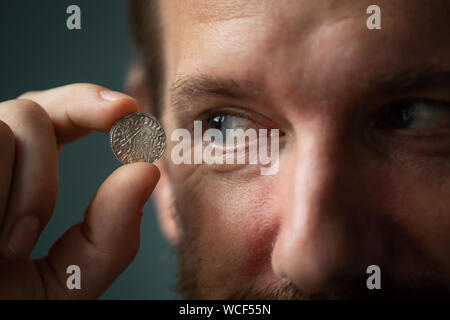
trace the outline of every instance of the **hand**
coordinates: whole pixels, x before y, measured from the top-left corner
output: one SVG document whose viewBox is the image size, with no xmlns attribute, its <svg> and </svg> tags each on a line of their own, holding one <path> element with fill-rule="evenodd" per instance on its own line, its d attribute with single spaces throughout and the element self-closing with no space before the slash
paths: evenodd
<svg viewBox="0 0 450 320">
<path fill-rule="evenodd" d="M 101 185 L 85 213 L 84 221 L 71 227 L 52 247 L 46 257 L 32 261 L 29 256 L 41 233 L 51 217 L 56 202 L 58 186 L 58 155 L 62 145 L 89 134 L 92 130 L 109 131 L 115 120 L 126 114 L 137 111 L 137 103 L 132 97 L 91 84 L 75 84 L 44 91 L 26 93 L 17 99 L 0 103 L 0 295 L 2 299 L 97 299 L 131 262 L 139 249 L 139 235 L 142 209 L 159 179 L 159 169 L 150 163 L 135 163 L 122 166 L 113 172 Z M 68 265 L 78 265 L 81 270 L 81 290 L 68 290 L 66 283 L 69 276 L 66 272 Z"/>
</svg>

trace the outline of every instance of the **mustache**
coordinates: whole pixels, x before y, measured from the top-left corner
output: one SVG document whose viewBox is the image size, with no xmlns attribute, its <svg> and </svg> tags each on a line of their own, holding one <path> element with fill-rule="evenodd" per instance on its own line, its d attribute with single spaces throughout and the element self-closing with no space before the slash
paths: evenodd
<svg viewBox="0 0 450 320">
<path fill-rule="evenodd" d="M 358 277 L 329 289 L 314 293 L 308 293 L 300 289 L 291 282 L 277 282 L 263 289 L 256 289 L 251 287 L 243 291 L 237 292 L 231 295 L 228 299 L 237 300 L 374 300 L 403 300 L 450 299 L 450 291 L 448 288 L 425 285 L 413 288 L 386 288 L 379 290 L 368 290 L 366 286 L 361 285 L 361 279 Z"/>
<path fill-rule="evenodd" d="M 242 283 L 242 287 L 226 293 L 221 299 L 240 300 L 371 300 L 375 299 L 382 300 L 399 300 L 450 299 L 450 279 L 445 274 L 434 268 L 430 268 L 419 272 L 411 272 L 400 278 L 395 274 L 384 269 L 381 279 L 381 290 L 371 290 L 366 286 L 367 274 L 347 276 L 335 281 L 325 289 L 313 293 L 303 290 L 288 279 L 280 278 L 263 287 Z M 217 283 L 201 283 L 202 266 L 204 265 L 203 257 L 196 255 L 199 245 L 194 234 L 183 234 L 181 243 L 173 249 L 177 252 L 178 264 L 178 281 L 173 290 L 185 299 L 208 299 L 202 287 L 207 287 L 210 291 Z M 181 217 L 188 215 L 181 215 L 182 210 L 178 207 L 178 202 L 174 201 L 173 206 L 177 213 L 176 217 L 180 226 L 184 224 Z M 225 275 L 219 270 L 215 270 L 218 278 L 232 277 L 232 274 Z"/>
<path fill-rule="evenodd" d="M 268 285 L 262 288 L 250 285 L 239 289 L 223 298 L 227 300 L 401 300 L 450 299 L 450 287 L 446 286 L 446 282 L 429 281 L 425 278 L 421 278 L 401 283 L 396 282 L 394 278 L 384 274 L 382 282 L 382 286 L 380 290 L 369 290 L 366 285 L 366 276 L 347 278 L 331 287 L 318 292 L 313 293 L 304 291 L 287 279 L 279 279 Z M 181 265 L 181 272 L 177 288 L 179 293 L 186 299 L 208 299 L 200 292 L 198 284 L 198 269 L 190 267 L 190 269 L 186 263 Z"/>
<path fill-rule="evenodd" d="M 288 281 L 278 280 L 263 289 L 255 289 L 254 287 L 250 287 L 242 291 L 236 292 L 228 297 L 228 299 L 233 300 L 312 300 L 316 299 L 321 300 L 327 299 L 326 294 L 322 292 L 314 294 L 309 294 L 300 289 L 290 282 Z"/>
</svg>

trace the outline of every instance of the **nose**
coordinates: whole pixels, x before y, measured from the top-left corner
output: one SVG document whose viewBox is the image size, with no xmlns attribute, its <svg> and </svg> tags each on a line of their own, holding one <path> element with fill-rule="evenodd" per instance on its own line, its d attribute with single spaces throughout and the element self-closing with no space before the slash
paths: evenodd
<svg viewBox="0 0 450 320">
<path fill-rule="evenodd" d="M 322 292 L 332 287 L 347 277 L 360 276 L 365 272 L 363 268 L 367 255 L 365 246 L 368 229 L 368 216 L 364 217 L 364 203 L 361 188 L 358 184 L 357 170 L 346 152 L 346 147 L 328 134 L 319 133 L 300 137 L 297 144 L 285 164 L 287 167 L 279 169 L 289 172 L 286 176 L 286 184 L 282 191 L 285 201 L 280 210 L 280 227 L 272 255 L 272 266 L 275 273 L 289 280 L 299 288 L 308 293 Z M 371 261 L 379 259 L 371 255 Z"/>
</svg>

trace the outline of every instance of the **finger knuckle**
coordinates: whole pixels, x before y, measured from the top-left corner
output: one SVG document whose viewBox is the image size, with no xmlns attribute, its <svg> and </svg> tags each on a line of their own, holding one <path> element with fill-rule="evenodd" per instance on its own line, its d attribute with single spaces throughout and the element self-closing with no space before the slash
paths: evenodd
<svg viewBox="0 0 450 320">
<path fill-rule="evenodd" d="M 20 95 L 17 99 L 29 99 L 29 98 L 34 96 L 40 92 L 41 91 L 28 91 Z"/>
<path fill-rule="evenodd" d="M 16 114 L 16 116 L 20 117 L 24 124 L 33 123 L 37 123 L 43 127 L 51 127 L 52 125 L 50 118 L 47 112 L 36 102 L 32 100 L 26 99 L 17 99 L 14 110 Z"/>
<path fill-rule="evenodd" d="M 4 122 L 0 120 L 0 145 L 2 146 L 3 152 L 4 150 L 13 149 L 14 147 L 14 140 L 15 142 L 14 134 L 10 127 Z"/>
</svg>

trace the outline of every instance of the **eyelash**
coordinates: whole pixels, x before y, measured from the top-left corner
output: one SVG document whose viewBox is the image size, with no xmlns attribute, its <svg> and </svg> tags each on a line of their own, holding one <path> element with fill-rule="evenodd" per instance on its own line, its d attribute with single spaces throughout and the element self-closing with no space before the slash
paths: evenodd
<svg viewBox="0 0 450 320">
<path fill-rule="evenodd" d="M 381 110 L 381 114 L 378 118 L 377 127 L 384 129 L 393 129 L 412 132 L 410 134 L 430 133 L 446 129 L 441 127 L 433 128 L 407 128 L 407 126 L 403 127 L 404 123 L 400 123 L 403 121 L 405 122 L 409 120 L 412 122 L 416 119 L 413 118 L 416 117 L 420 120 L 420 116 L 424 117 L 424 113 L 417 113 L 417 109 L 421 107 L 428 107 L 431 112 L 437 112 L 448 113 L 450 117 L 450 104 L 442 101 L 437 101 L 429 99 L 405 99 L 403 100 L 393 101 L 384 106 Z M 401 111 L 401 114 L 397 113 Z"/>
<path fill-rule="evenodd" d="M 371 115 L 369 120 L 372 124 L 372 129 L 375 129 L 378 137 L 384 136 L 383 140 L 386 142 L 390 140 L 403 144 L 404 143 L 411 145 L 416 144 L 420 144 L 425 145 L 427 142 L 434 145 L 438 137 L 450 137 L 450 126 L 442 128 L 418 128 L 406 128 L 391 126 L 387 125 L 386 116 L 393 113 L 396 109 L 400 109 L 406 106 L 421 103 L 441 108 L 448 108 L 450 116 L 450 104 L 443 101 L 438 101 L 430 99 L 416 98 L 407 98 L 409 99 L 394 100 L 383 106 L 373 113 Z M 197 116 L 196 120 L 201 120 L 205 131 L 208 127 L 208 123 L 214 116 L 222 115 L 240 117 L 246 119 L 257 128 L 265 128 L 269 130 L 276 127 L 273 123 L 264 116 L 252 111 L 236 106 L 231 105 L 211 107 Z M 280 129 L 280 138 L 286 134 Z"/>
<path fill-rule="evenodd" d="M 450 151 L 450 126 L 431 128 L 407 128 L 400 126 L 392 126 L 385 118 L 394 112 L 398 112 L 401 107 L 417 103 L 424 103 L 444 108 L 448 108 L 449 115 L 450 117 L 450 105 L 448 102 L 431 99 L 417 98 L 407 98 L 392 101 L 384 105 L 369 115 L 368 122 L 369 126 L 369 130 L 365 131 L 364 138 L 366 142 L 383 154 L 387 155 L 396 155 L 415 154 L 418 156 L 447 156 Z"/>
<path fill-rule="evenodd" d="M 212 108 L 204 112 L 196 118 L 204 123 L 209 121 L 217 116 L 224 115 L 232 117 L 239 117 L 245 119 L 254 124 L 259 128 L 265 128 L 270 129 L 274 127 L 272 123 L 262 115 L 256 114 L 254 112 L 235 106 L 227 106 L 221 107 Z"/>
</svg>

